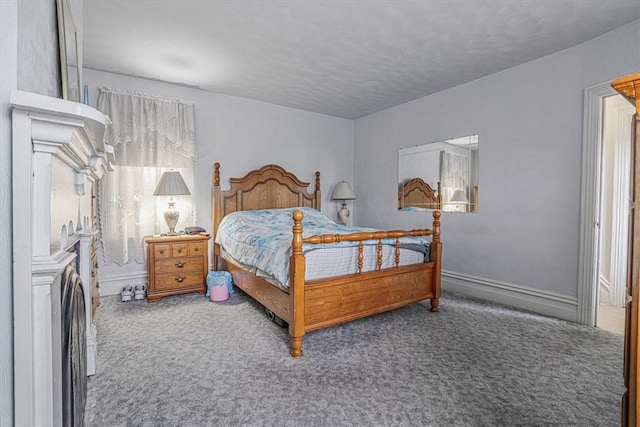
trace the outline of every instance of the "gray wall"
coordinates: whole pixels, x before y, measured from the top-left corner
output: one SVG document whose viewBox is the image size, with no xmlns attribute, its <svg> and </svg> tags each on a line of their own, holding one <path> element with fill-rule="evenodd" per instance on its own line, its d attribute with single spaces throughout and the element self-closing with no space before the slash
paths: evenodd
<svg viewBox="0 0 640 427">
<path fill-rule="evenodd" d="M 585 88 L 640 70 L 639 20 L 583 44 L 493 75 L 356 120 L 354 189 L 358 195 L 355 223 L 377 227 L 418 227 L 430 224 L 431 217 L 420 213 L 399 212 L 395 210 L 397 159 L 397 149 L 428 142 L 477 133 L 480 141 L 479 214 L 442 214 L 443 269 L 473 277 L 577 297 L 583 110 L 583 92 Z"/>
<path fill-rule="evenodd" d="M 221 165 L 221 181 L 223 190 L 228 188 L 228 178 L 242 176 L 247 172 L 268 163 L 275 163 L 294 173 L 303 180 L 313 182 L 315 171 L 321 171 L 322 212 L 335 218 L 339 204 L 329 201 L 333 187 L 342 179 L 353 182 L 353 121 L 232 96 L 218 94 L 159 82 L 92 70 L 84 69 L 84 83 L 90 87 L 90 104 L 96 106 L 99 86 L 137 91 L 144 93 L 180 98 L 194 102 L 196 118 L 196 139 L 200 158 L 195 167 L 195 186 L 191 200 L 196 204 L 198 224 L 211 231 L 211 197 L 213 164 L 218 161 Z M 121 267 L 114 265 L 100 267 L 100 278 L 147 270 L 145 265 L 135 264 Z"/>
<path fill-rule="evenodd" d="M 0 270 L 0 425 L 7 426 L 13 425 L 13 291 L 12 263 L 11 160 L 11 118 L 10 91 L 18 89 L 56 97 L 60 96 L 60 79 L 56 15 L 56 4 L 54 0 L 40 0 L 38 1 L 0 1 L 0 92 L 0 189 Z M 81 12 L 82 3 L 73 5 Z"/>
</svg>

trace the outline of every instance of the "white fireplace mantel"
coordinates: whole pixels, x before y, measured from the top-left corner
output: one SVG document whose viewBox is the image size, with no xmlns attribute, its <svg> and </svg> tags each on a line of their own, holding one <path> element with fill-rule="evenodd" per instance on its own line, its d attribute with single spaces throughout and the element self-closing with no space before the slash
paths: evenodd
<svg viewBox="0 0 640 427">
<path fill-rule="evenodd" d="M 20 425 L 57 426 L 62 424 L 60 278 L 63 269 L 77 257 L 66 249 L 79 242 L 81 262 L 79 268 L 86 297 L 88 344 L 88 357 L 95 358 L 95 329 L 91 321 L 90 276 L 90 257 L 81 255 L 89 246 L 89 241 L 98 232 L 91 227 L 91 222 L 80 219 L 80 202 L 52 198 L 53 184 L 60 177 L 52 177 L 52 165 L 62 165 L 65 182 L 71 182 L 78 197 L 83 196 L 85 180 L 96 181 L 112 168 L 113 150 L 103 142 L 107 116 L 89 106 L 66 100 L 15 90 L 11 95 L 12 112 L 13 206 L 14 376 L 15 424 Z M 52 224 L 52 212 L 65 203 L 78 203 L 77 215 L 69 220 L 77 220 L 77 226 L 67 230 L 66 224 Z M 68 236 L 61 236 L 60 229 L 68 231 Z M 94 360 L 88 360 L 88 367 L 95 366 Z"/>
</svg>

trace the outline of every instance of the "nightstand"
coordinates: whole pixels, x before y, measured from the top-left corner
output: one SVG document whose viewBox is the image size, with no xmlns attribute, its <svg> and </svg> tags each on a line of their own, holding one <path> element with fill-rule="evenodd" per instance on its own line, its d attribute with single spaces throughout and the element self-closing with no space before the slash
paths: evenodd
<svg viewBox="0 0 640 427">
<path fill-rule="evenodd" d="M 206 278 L 208 271 L 208 242 L 211 236 L 199 235 L 180 235 L 178 236 L 156 237 L 148 236 L 144 238 L 147 248 L 147 257 L 148 279 L 147 300 L 151 302 L 162 298 L 166 296 L 194 292 L 206 294 Z"/>
</svg>

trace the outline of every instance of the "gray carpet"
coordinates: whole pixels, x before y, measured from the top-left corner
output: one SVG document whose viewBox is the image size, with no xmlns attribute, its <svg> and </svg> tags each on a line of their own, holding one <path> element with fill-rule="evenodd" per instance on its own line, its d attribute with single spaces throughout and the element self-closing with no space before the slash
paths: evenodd
<svg viewBox="0 0 640 427">
<path fill-rule="evenodd" d="M 430 313 L 428 301 L 347 324 L 306 334 L 303 359 L 292 359 L 288 354 L 288 332 L 266 318 L 260 307 L 240 292 L 227 301 L 217 304 L 197 294 L 169 297 L 153 304 L 142 301 L 122 303 L 117 297 L 104 297 L 96 315 L 98 334 L 97 374 L 89 380 L 86 416 L 86 426 L 504 426 L 619 426 L 620 400 L 623 391 L 622 366 L 623 340 L 619 336 L 597 329 L 548 318 L 452 294 L 442 296 L 439 314 Z"/>
</svg>

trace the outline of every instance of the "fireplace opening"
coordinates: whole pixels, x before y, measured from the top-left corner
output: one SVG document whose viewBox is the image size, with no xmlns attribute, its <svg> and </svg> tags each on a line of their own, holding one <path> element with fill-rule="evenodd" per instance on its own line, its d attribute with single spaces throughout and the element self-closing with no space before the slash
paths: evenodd
<svg viewBox="0 0 640 427">
<path fill-rule="evenodd" d="M 83 426 L 87 391 L 87 348 L 85 298 L 81 279 L 72 265 L 68 265 L 62 274 L 61 287 L 61 299 L 62 357 L 62 406 L 63 426 Z"/>
</svg>

